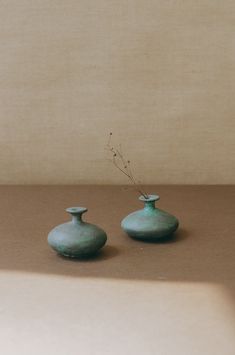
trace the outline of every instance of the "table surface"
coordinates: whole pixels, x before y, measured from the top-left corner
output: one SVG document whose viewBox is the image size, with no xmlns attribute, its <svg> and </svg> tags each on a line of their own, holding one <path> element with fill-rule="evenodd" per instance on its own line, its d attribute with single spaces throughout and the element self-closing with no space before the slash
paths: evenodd
<svg viewBox="0 0 235 355">
<path fill-rule="evenodd" d="M 146 243 L 129 238 L 120 228 L 120 220 L 129 213 L 142 207 L 138 197 L 131 187 L 123 186 L 0 186 L 0 231 L 1 235 L 0 264 L 1 291 L 0 296 L 0 346 L 4 355 L 13 354 L 55 354 L 76 355 L 117 354 L 200 355 L 235 354 L 235 257 L 235 225 L 234 210 L 235 186 L 145 186 L 147 192 L 160 195 L 158 207 L 175 215 L 180 221 L 180 228 L 172 239 L 163 243 Z M 96 258 L 87 260 L 71 260 L 58 256 L 47 244 L 47 234 L 53 227 L 70 219 L 64 209 L 73 206 L 86 206 L 88 210 L 83 219 L 101 226 L 108 234 L 108 243 Z"/>
</svg>

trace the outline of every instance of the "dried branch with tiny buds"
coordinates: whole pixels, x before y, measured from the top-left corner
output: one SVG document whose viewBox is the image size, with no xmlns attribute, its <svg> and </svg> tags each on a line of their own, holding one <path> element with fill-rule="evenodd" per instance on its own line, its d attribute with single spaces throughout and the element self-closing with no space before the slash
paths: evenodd
<svg viewBox="0 0 235 355">
<path fill-rule="evenodd" d="M 143 190 L 143 189 L 139 183 L 137 183 L 133 175 L 131 167 L 131 162 L 125 158 L 122 152 L 121 146 L 120 144 L 118 149 L 111 144 L 112 138 L 112 132 L 110 132 L 109 137 L 109 139 L 107 145 L 107 149 L 112 155 L 112 162 L 115 167 L 127 177 L 134 186 L 135 190 L 146 199 L 148 198 L 148 196 Z"/>
</svg>

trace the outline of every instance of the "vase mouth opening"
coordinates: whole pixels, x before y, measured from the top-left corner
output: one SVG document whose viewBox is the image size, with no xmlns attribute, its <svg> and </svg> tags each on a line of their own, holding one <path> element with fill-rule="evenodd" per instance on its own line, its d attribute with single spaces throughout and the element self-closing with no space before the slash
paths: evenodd
<svg viewBox="0 0 235 355">
<path fill-rule="evenodd" d="M 158 195 L 148 194 L 145 198 L 142 194 L 139 198 L 139 200 L 145 202 L 153 202 L 159 200 L 160 198 Z"/>
<path fill-rule="evenodd" d="M 66 212 L 67 212 L 73 215 L 80 214 L 81 214 L 88 211 L 89 210 L 85 207 L 68 207 L 70 208 L 66 208 Z"/>
</svg>

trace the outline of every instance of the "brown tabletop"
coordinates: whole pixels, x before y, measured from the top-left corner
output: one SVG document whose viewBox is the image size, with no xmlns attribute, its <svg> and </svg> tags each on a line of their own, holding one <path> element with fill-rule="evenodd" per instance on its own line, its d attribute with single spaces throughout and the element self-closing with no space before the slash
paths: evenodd
<svg viewBox="0 0 235 355">
<path fill-rule="evenodd" d="M 84 292 L 82 281 L 86 284 L 100 281 L 105 286 L 105 280 L 112 282 L 115 287 L 127 287 L 135 282 L 137 291 L 143 283 L 156 286 L 175 285 L 177 300 L 177 285 L 216 285 L 226 290 L 232 313 L 235 300 L 235 220 L 234 216 L 235 186 L 146 186 L 147 192 L 160 195 L 159 207 L 175 215 L 180 220 L 180 228 L 173 239 L 163 243 L 146 243 L 130 239 L 120 228 L 120 220 L 130 212 L 143 207 L 132 187 L 117 186 L 0 186 L 0 233 L 1 237 L 0 260 L 0 268 L 3 279 L 2 284 L 5 288 L 4 295 L 6 300 L 12 289 L 17 299 L 17 293 L 27 295 L 29 288 L 39 286 L 41 281 L 35 285 L 35 280 L 43 279 L 58 280 L 60 288 L 62 280 L 70 280 L 74 287 L 79 284 Z M 96 258 L 82 261 L 71 260 L 58 256 L 47 244 L 47 234 L 53 227 L 71 219 L 64 209 L 71 206 L 86 206 L 88 210 L 83 219 L 101 226 L 107 233 L 109 241 L 103 250 Z M 121 350 L 109 352 L 105 347 L 105 339 L 100 346 L 84 348 L 82 354 L 118 354 Z M 228 349 L 221 343 L 218 352 L 226 351 L 226 355 L 235 352 L 234 344 Z M 164 344 L 159 344 L 159 354 L 171 354 L 171 350 Z M 139 353 L 131 344 L 129 351 L 121 354 Z M 196 294 L 193 288 L 185 292 L 193 298 Z M 178 347 L 179 353 L 186 354 L 188 349 L 186 344 L 185 349 Z M 11 353 L 11 344 L 6 343 L 6 354 Z M 152 346 L 145 354 L 154 354 L 156 349 Z M 66 286 L 57 290 L 59 299 Z M 210 291 L 208 298 L 205 302 L 209 302 L 214 291 Z M 69 354 L 77 353 L 72 347 Z M 11 275 L 16 275 L 14 280 L 10 282 Z M 34 300 L 35 295 L 30 295 L 29 299 Z M 17 305 L 21 307 L 21 302 L 18 298 Z M 211 353 L 218 354 L 211 347 Z M 176 325 L 181 321 L 175 318 Z M 50 355 L 55 353 L 51 347 Z M 164 295 L 159 298 L 164 302 Z M 25 354 L 31 351 L 26 348 Z M 191 353 L 199 355 L 199 351 Z M 90 339 L 87 334 L 84 339 Z M 46 308 L 47 301 L 43 300 Z M 4 325 L 8 320 L 7 314 Z M 174 298 L 174 289 L 171 295 Z M 118 307 L 118 301 L 114 307 Z M 29 317 L 29 322 L 33 320 Z"/>
</svg>

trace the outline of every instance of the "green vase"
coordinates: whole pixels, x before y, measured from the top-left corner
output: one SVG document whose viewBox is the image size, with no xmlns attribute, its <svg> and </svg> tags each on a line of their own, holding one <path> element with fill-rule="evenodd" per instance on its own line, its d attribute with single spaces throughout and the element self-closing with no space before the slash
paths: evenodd
<svg viewBox="0 0 235 355">
<path fill-rule="evenodd" d="M 87 211 L 87 208 L 81 207 L 72 207 L 65 210 L 72 215 L 72 220 L 69 222 L 60 225 L 56 227 L 49 233 L 48 238 L 48 242 L 50 246 L 60 254 L 67 257 L 76 258 L 85 257 L 93 255 L 101 248 L 103 247 L 107 240 L 107 236 L 105 232 L 100 228 L 93 224 L 87 223 L 82 220 L 82 214 Z"/>
<path fill-rule="evenodd" d="M 139 240 L 154 241 L 164 239 L 170 236 L 175 232 L 178 227 L 179 223 L 176 217 L 166 212 L 155 207 L 155 202 L 161 198 L 156 195 L 148 195 L 148 199 L 141 195 L 139 198 L 145 205 L 143 209 L 137 211 L 130 214 L 122 220 L 121 225 L 123 229 L 129 236 Z"/>
</svg>

